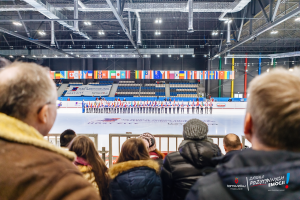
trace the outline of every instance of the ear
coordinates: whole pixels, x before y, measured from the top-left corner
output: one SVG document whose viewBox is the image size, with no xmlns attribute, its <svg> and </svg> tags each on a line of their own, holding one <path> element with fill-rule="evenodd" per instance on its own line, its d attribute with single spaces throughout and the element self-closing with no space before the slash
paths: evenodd
<svg viewBox="0 0 300 200">
<path fill-rule="evenodd" d="M 244 125 L 244 131 L 245 137 L 251 144 L 251 142 L 253 135 L 253 128 L 252 115 L 251 117 L 250 113 L 246 113 Z"/>
<path fill-rule="evenodd" d="M 226 153 L 228 152 L 228 150 L 224 144 L 223 146 Z"/>
<path fill-rule="evenodd" d="M 243 144 L 241 142 L 241 149 L 243 149 Z"/>
<path fill-rule="evenodd" d="M 38 114 L 38 121 L 43 124 L 46 124 L 47 123 L 48 115 L 49 106 L 48 105 L 44 105 L 41 110 Z"/>
</svg>

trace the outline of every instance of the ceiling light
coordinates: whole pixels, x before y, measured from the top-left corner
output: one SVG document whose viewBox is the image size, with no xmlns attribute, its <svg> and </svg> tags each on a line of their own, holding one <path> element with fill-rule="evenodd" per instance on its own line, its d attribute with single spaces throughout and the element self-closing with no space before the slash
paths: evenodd
<svg viewBox="0 0 300 200">
<path fill-rule="evenodd" d="M 36 57 L 34 54 L 33 57 Z"/>
<path fill-rule="evenodd" d="M 268 67 L 267 72 L 269 72 L 269 68 Z"/>
<path fill-rule="evenodd" d="M 45 36 L 47 34 L 43 31 L 38 31 L 38 32 L 41 36 Z"/>
<path fill-rule="evenodd" d="M 157 55 L 157 57 L 160 57 L 160 55 Z"/>
<path fill-rule="evenodd" d="M 204 57 L 207 57 L 206 53 L 205 55 L 204 53 Z"/>
<path fill-rule="evenodd" d="M 124 57 L 124 55 L 121 56 Z"/>
<path fill-rule="evenodd" d="M 293 71 L 293 68 L 290 68 L 289 71 Z"/>
<path fill-rule="evenodd" d="M 73 52 L 70 53 L 73 55 Z"/>
<path fill-rule="evenodd" d="M 13 56 L 11 55 L 8 57 L 13 58 Z"/>
<path fill-rule="evenodd" d="M 43 57 L 47 57 L 45 54 Z"/>
<path fill-rule="evenodd" d="M 16 21 L 12 23 L 15 25 L 18 26 L 22 26 L 22 23 Z"/>
<path fill-rule="evenodd" d="M 277 34 L 279 32 L 277 30 L 273 30 L 272 29 L 271 34 Z"/>
<path fill-rule="evenodd" d="M 23 55 L 20 57 L 24 58 L 26 56 Z"/>
<path fill-rule="evenodd" d="M 109 56 L 112 57 L 112 55 Z"/>
<path fill-rule="evenodd" d="M 214 31 L 213 30 L 212 35 L 218 35 L 218 31 Z"/>
<path fill-rule="evenodd" d="M 105 32 L 102 30 L 97 33 L 100 35 L 105 35 Z"/>
<path fill-rule="evenodd" d="M 180 57 L 183 57 L 183 55 L 180 55 Z"/>
<path fill-rule="evenodd" d="M 171 55 L 168 55 L 168 57 L 171 57 Z"/>
<path fill-rule="evenodd" d="M 155 34 L 156 35 L 161 35 L 161 32 L 160 31 L 156 31 Z"/>
<path fill-rule="evenodd" d="M 90 57 L 90 55 L 87 55 L 87 57 Z"/>
<path fill-rule="evenodd" d="M 224 22 L 227 23 L 231 23 L 233 21 L 230 19 L 228 19 Z"/>
<path fill-rule="evenodd" d="M 294 20 L 296 21 L 300 21 L 300 17 L 299 17 Z"/>
<path fill-rule="evenodd" d="M 79 57 L 79 55 L 76 55 L 76 57 Z"/>
<path fill-rule="evenodd" d="M 158 17 L 155 21 L 155 23 L 160 24 L 162 23 L 162 19 L 160 17 L 158 20 Z"/>
<path fill-rule="evenodd" d="M 53 56 L 56 57 L 57 57 L 57 55 Z"/>
<path fill-rule="evenodd" d="M 195 57 L 194 53 L 192 56 L 193 57 Z"/>
<path fill-rule="evenodd" d="M 65 57 L 68 57 L 68 55 L 65 55 Z"/>
<path fill-rule="evenodd" d="M 84 24 L 90 26 L 91 24 L 91 22 L 87 21 L 85 21 Z"/>
<path fill-rule="evenodd" d="M 102 55 L 99 55 L 99 57 L 102 57 Z"/>
</svg>

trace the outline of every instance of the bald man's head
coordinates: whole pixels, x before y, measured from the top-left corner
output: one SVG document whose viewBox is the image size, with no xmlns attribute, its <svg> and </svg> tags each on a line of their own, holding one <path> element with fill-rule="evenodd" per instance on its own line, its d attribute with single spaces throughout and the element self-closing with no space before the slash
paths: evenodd
<svg viewBox="0 0 300 200">
<path fill-rule="evenodd" d="M 241 150 L 242 148 L 243 147 L 239 137 L 235 134 L 231 133 L 229 134 L 228 134 L 224 137 L 223 142 L 224 148 L 226 152 L 226 153 L 233 150 Z"/>
<path fill-rule="evenodd" d="M 50 79 L 49 72 L 48 68 L 44 68 L 34 63 L 30 63 L 14 62 L 0 70 L 0 112 L 12 117 L 19 119 L 26 122 L 26 123 L 31 120 L 33 124 L 27 123 L 33 126 L 39 124 L 34 122 L 37 114 L 42 110 L 45 105 L 55 105 L 57 96 L 54 82 Z M 53 120 L 49 118 L 50 113 L 45 113 L 46 118 L 48 117 L 47 123 Z M 53 113 L 51 106 L 51 117 L 56 116 L 56 109 Z M 49 111 L 47 106 L 47 112 Z M 46 125 L 50 127 L 50 124 Z"/>
</svg>

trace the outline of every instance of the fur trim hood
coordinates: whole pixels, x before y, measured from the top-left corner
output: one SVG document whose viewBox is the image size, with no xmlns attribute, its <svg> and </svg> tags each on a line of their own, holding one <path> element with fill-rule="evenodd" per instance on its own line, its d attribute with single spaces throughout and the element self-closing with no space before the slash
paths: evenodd
<svg viewBox="0 0 300 200">
<path fill-rule="evenodd" d="M 158 175 L 159 171 L 159 165 L 156 161 L 150 160 L 131 160 L 133 161 L 129 161 L 118 163 L 112 166 L 109 170 L 109 176 L 112 180 L 113 179 L 120 174 L 131 169 L 139 167 L 148 167 L 155 170 Z"/>
<path fill-rule="evenodd" d="M 75 153 L 68 151 L 62 149 L 53 145 L 44 139 L 42 135 L 34 128 L 19 120 L 15 118 L 6 115 L 2 113 L 0 113 L 0 138 L 2 138 L 8 141 L 35 146 L 36 147 L 48 150 L 59 154 L 63 156 L 72 161 L 74 160 L 76 156 Z"/>
</svg>

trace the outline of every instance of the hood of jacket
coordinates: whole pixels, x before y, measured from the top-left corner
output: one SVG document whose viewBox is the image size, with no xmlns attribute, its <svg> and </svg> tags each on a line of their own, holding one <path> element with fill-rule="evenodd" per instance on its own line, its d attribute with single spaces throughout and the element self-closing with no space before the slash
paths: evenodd
<svg viewBox="0 0 300 200">
<path fill-rule="evenodd" d="M 250 149 L 247 149 L 237 154 L 228 162 L 218 167 L 218 173 L 224 185 L 229 193 L 237 199 L 255 199 L 259 196 L 260 199 L 294 199 L 297 195 L 297 199 L 299 198 L 300 182 L 299 178 L 300 174 L 299 170 L 300 166 L 300 153 L 296 153 L 285 151 L 258 151 Z M 235 189 L 239 187 L 239 191 Z"/>
<path fill-rule="evenodd" d="M 215 166 L 214 165 L 211 160 L 211 158 L 219 156 L 221 156 L 221 152 L 218 146 L 215 144 L 207 140 L 189 140 L 189 141 L 179 146 L 179 153 L 190 163 L 198 168 L 209 167 Z"/>
<path fill-rule="evenodd" d="M 109 177 L 118 183 L 119 187 L 128 195 L 133 198 L 140 198 L 144 197 L 152 191 L 153 187 L 157 186 L 157 181 L 161 179 L 156 175 L 159 173 L 159 167 L 158 163 L 152 160 L 138 160 L 136 161 L 129 161 L 115 164 L 109 170 Z"/>
<path fill-rule="evenodd" d="M 76 156 L 75 153 L 68 151 L 62 149 L 53 145 L 44 139 L 42 135 L 34 128 L 23 122 L 15 118 L 6 115 L 2 113 L 0 113 L 0 138 L 2 138 L 8 141 L 18 143 L 30 145 L 57 153 L 63 156 L 72 161 L 74 160 Z"/>
</svg>

